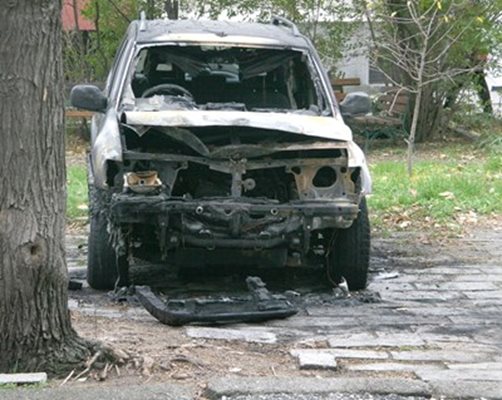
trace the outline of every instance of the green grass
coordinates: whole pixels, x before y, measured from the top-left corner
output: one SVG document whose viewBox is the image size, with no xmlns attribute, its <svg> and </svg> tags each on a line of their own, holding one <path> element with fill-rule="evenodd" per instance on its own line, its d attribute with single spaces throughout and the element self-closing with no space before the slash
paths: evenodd
<svg viewBox="0 0 502 400">
<path fill-rule="evenodd" d="M 87 205 L 88 201 L 87 186 L 86 167 L 81 165 L 69 165 L 67 171 L 67 217 L 70 221 L 87 216 Z"/>
<path fill-rule="evenodd" d="M 420 230 L 426 225 L 433 227 L 461 228 L 466 219 L 475 219 L 480 215 L 487 215 L 491 213 L 502 213 L 502 154 L 492 153 L 485 156 L 474 155 L 466 156 L 467 146 L 461 154 L 456 149 L 450 153 L 447 149 L 442 149 L 442 157 L 435 156 L 415 162 L 413 177 L 409 178 L 404 161 L 377 161 L 370 167 L 374 181 L 373 194 L 369 199 L 374 225 L 402 228 L 406 228 L 416 223 Z"/>
</svg>

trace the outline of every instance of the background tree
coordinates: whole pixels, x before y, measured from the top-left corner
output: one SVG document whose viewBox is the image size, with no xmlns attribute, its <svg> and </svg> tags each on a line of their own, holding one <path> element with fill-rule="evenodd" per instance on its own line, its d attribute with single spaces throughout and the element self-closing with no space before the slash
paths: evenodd
<svg viewBox="0 0 502 400">
<path fill-rule="evenodd" d="M 64 246 L 65 214 L 65 177 L 63 115 L 63 79 L 61 49 L 60 1 L 48 0 L 2 1 L 0 13 L 0 128 L 2 142 L 0 152 L 0 371 L 44 370 L 57 373 L 81 363 L 90 353 L 90 344 L 77 337 L 71 326 L 67 303 L 67 275 Z"/>
<path fill-rule="evenodd" d="M 359 26 L 361 20 L 357 11 L 349 2 L 310 0 L 295 1 L 289 0 L 268 0 L 260 2 L 253 0 L 187 0 L 182 2 L 174 0 L 90 0 L 84 12 L 85 16 L 95 23 L 96 31 L 90 34 L 90 48 L 85 60 L 93 67 L 93 80 L 104 80 L 123 35 L 130 21 L 138 18 L 140 11 L 145 11 L 148 18 L 168 17 L 172 19 L 181 18 L 236 18 L 255 21 L 256 20 L 269 21 L 272 15 L 281 15 L 299 24 L 301 30 L 312 40 L 319 51 L 325 65 L 329 68 L 336 64 L 341 58 L 345 50 L 355 43 L 349 39 Z M 72 51 L 64 52 L 72 55 Z"/>
<path fill-rule="evenodd" d="M 286 0 L 268 0 L 258 2 L 254 0 L 192 0 L 181 3 L 185 12 L 196 10 L 197 17 L 208 16 L 212 18 L 224 17 L 229 18 L 238 17 L 242 19 L 269 21 L 273 15 L 282 16 L 298 24 L 302 32 L 311 39 L 321 56 L 326 67 L 331 68 L 341 59 L 344 53 L 354 42 L 351 38 L 361 24 L 360 8 L 355 6 L 356 2 L 325 0 L 302 0 L 298 1 Z"/>
<path fill-rule="evenodd" d="M 485 21 L 484 16 L 499 12 L 493 8 L 493 2 L 474 2 L 470 0 L 449 0 L 443 2 L 439 0 L 381 0 L 367 5 L 367 17 L 373 38 L 372 61 L 380 69 L 391 83 L 412 95 L 412 117 L 408 140 L 408 172 L 412 173 L 412 160 L 415 142 L 427 140 L 436 132 L 446 98 L 456 83 L 455 79 L 472 73 L 482 68 L 480 59 L 475 57 L 486 34 L 481 27 Z"/>
<path fill-rule="evenodd" d="M 92 73 L 90 79 L 94 81 L 104 81 L 109 71 L 116 52 L 126 30 L 131 21 L 138 18 L 140 10 L 148 10 L 153 13 L 155 10 L 154 16 L 160 16 L 161 9 L 157 10 L 156 4 L 150 1 L 128 0 L 90 0 L 83 12 L 84 16 L 95 23 L 95 31 L 89 33 L 89 47 L 85 59 L 92 69 Z M 67 63 L 68 67 L 72 67 L 70 63 Z M 65 47 L 65 56 L 68 51 Z"/>
</svg>

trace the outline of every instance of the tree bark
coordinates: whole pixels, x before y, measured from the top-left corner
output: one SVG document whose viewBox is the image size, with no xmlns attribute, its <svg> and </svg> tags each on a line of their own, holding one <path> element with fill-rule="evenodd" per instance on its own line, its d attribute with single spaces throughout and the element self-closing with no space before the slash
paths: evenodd
<svg viewBox="0 0 502 400">
<path fill-rule="evenodd" d="M 442 131 L 441 120 L 445 95 L 445 91 L 436 84 L 430 84 L 422 88 L 422 92 L 420 104 L 420 113 L 418 117 L 415 140 L 416 143 L 421 143 L 430 141 Z"/>
<path fill-rule="evenodd" d="M 177 0 L 165 0 L 164 5 L 165 12 L 167 13 L 168 19 L 175 20 L 179 19 L 179 1 Z"/>
<path fill-rule="evenodd" d="M 422 94 L 422 88 L 420 87 L 416 96 L 410 132 L 408 139 L 407 154 L 407 165 L 408 175 L 412 177 L 413 167 L 413 161 L 415 142 L 415 138 L 417 130 L 418 117 L 420 114 L 420 109 Z"/>
<path fill-rule="evenodd" d="M 89 354 L 89 344 L 78 338 L 72 327 L 67 306 L 67 275 L 64 242 L 65 218 L 65 179 L 63 109 L 63 79 L 61 49 L 60 0 L 0 0 L 0 131 L 2 143 L 0 151 L 0 371 L 42 370 L 55 374 L 82 362 Z"/>
</svg>

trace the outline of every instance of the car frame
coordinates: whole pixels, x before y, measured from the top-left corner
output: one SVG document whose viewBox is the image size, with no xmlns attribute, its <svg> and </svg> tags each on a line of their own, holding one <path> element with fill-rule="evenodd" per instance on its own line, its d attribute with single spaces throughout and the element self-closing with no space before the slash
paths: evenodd
<svg viewBox="0 0 502 400">
<path fill-rule="evenodd" d="M 90 225 L 88 264 L 88 281 L 92 288 L 106 289 L 129 284 L 128 265 L 134 257 L 170 263 L 180 268 L 235 264 L 238 256 L 240 266 L 282 267 L 323 266 L 327 270 L 329 280 L 335 285 L 346 279 L 351 291 L 366 287 L 369 261 L 370 237 L 368 215 L 365 196 L 371 192 L 371 179 L 363 152 L 353 141 L 349 127 L 344 123 L 326 72 L 312 44 L 291 22 L 275 16 L 270 24 L 197 21 L 138 20 L 132 22 L 118 51 L 103 92 L 94 86 L 78 85 L 72 89 L 71 102 L 76 107 L 97 112 L 92 121 L 89 169 Z M 171 51 L 175 46 L 198 49 L 198 54 L 229 50 L 270 54 L 280 58 L 271 68 L 283 60 L 300 60 L 311 81 L 310 91 L 317 97 L 309 109 L 289 110 L 254 108 L 231 104 L 201 106 L 174 84 L 166 83 L 150 87 L 137 96 L 131 91 L 135 80 L 143 82 L 141 74 L 136 73 L 140 51 Z M 191 170 L 218 177 L 228 184 L 228 192 L 220 190 L 217 196 L 192 194 L 173 194 L 180 176 L 201 181 Z M 163 133 L 163 137 L 189 149 L 162 152 L 150 145 L 149 151 L 131 149 L 130 142 L 139 143 L 152 131 Z M 280 199 L 266 197 L 266 187 L 253 197 L 248 195 L 273 172 L 281 175 L 275 182 L 282 185 L 287 181 L 287 194 Z M 203 141 L 208 128 L 235 141 L 222 145 L 211 145 Z M 165 100 L 174 96 L 176 101 L 191 104 L 189 109 L 163 109 Z M 233 83 L 241 78 L 227 71 L 212 74 Z M 242 130 L 253 142 L 243 143 L 229 136 L 240 137 Z M 150 90 L 153 96 L 143 96 Z"/>
</svg>

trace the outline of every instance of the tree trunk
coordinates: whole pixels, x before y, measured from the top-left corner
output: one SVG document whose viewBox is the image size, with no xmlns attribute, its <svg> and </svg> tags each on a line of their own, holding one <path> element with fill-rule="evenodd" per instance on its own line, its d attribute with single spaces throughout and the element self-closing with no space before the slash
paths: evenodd
<svg viewBox="0 0 502 400">
<path fill-rule="evenodd" d="M 475 84 L 478 95 L 480 99 L 484 114 L 485 113 L 493 116 L 493 109 L 491 101 L 490 90 L 486 80 L 485 74 L 483 70 L 479 69 L 479 70 L 475 71 L 473 75 L 473 81 Z"/>
<path fill-rule="evenodd" d="M 167 15 L 168 19 L 175 20 L 179 19 L 179 1 L 177 0 L 165 0 L 164 4 L 164 8 Z"/>
<path fill-rule="evenodd" d="M 408 175 L 412 177 L 413 167 L 413 161 L 415 142 L 415 138 L 417 130 L 418 117 L 420 114 L 420 108 L 423 88 L 419 87 L 416 97 L 415 102 L 413 113 L 412 122 L 408 139 L 407 158 L 407 163 Z"/>
<path fill-rule="evenodd" d="M 431 84 L 422 88 L 422 93 L 420 103 L 420 113 L 418 117 L 415 138 L 415 143 L 421 143 L 431 141 L 438 134 L 441 129 L 440 122 L 442 115 L 444 100 L 444 91 L 437 87 L 437 85 Z"/>
<path fill-rule="evenodd" d="M 0 8 L 0 130 L 2 141 L 0 148 L 0 304 L 0 371 L 23 370 L 43 370 L 54 373 L 62 372 L 70 366 L 80 363 L 89 355 L 89 344 L 78 338 L 72 327 L 67 306 L 67 275 L 64 244 L 65 216 L 65 179 L 63 109 L 63 77 L 61 51 L 60 0 L 19 0 L 15 1 L 2 1 Z"/>
</svg>

